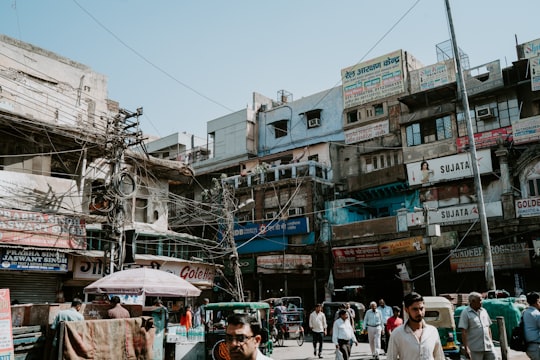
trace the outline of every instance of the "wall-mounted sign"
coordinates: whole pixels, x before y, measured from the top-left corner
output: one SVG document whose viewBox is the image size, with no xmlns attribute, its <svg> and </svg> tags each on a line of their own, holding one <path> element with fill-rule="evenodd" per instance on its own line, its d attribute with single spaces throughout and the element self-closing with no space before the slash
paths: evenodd
<svg viewBox="0 0 540 360">
<path fill-rule="evenodd" d="M 179 276 L 196 286 L 201 287 L 212 287 L 215 276 L 215 268 L 213 265 L 166 257 L 162 256 L 146 255 L 139 254 L 135 256 L 135 264 L 124 267 L 127 269 L 130 268 L 147 267 L 161 270 L 169 272 Z M 89 257 L 75 257 L 73 269 L 73 279 L 77 279 L 96 280 L 103 277 L 103 263 L 101 258 Z"/>
<path fill-rule="evenodd" d="M 12 325 L 10 301 L 10 289 L 0 289 L 0 359 L 15 359 L 14 350 L 12 330 Z"/>
<path fill-rule="evenodd" d="M 262 274 L 283 273 L 310 274 L 312 266 L 312 255 L 303 255 L 285 254 L 283 255 L 277 255 L 261 256 L 257 257 L 257 272 Z"/>
<path fill-rule="evenodd" d="M 345 131 L 345 144 L 351 144 L 376 138 L 384 135 L 389 134 L 389 121 L 387 120 L 374 123 L 349 130 Z"/>
<path fill-rule="evenodd" d="M 376 244 L 372 244 L 368 245 L 362 245 L 347 247 L 338 247 L 332 248 L 332 251 L 334 258 L 335 263 L 352 263 L 381 260 L 381 256 L 379 250 L 379 246 Z"/>
<path fill-rule="evenodd" d="M 531 58 L 529 62 L 530 64 L 531 83 L 531 87 L 532 91 L 539 91 L 540 89 L 540 56 L 536 56 L 538 57 Z"/>
<path fill-rule="evenodd" d="M 466 222 L 471 222 L 479 218 L 478 204 L 474 203 L 461 205 L 445 207 L 432 211 L 428 211 L 429 221 L 430 224 L 440 224 L 445 225 L 453 223 Z M 486 217 L 502 217 L 502 203 L 499 201 L 484 204 L 486 215 Z M 422 211 L 407 213 L 407 223 L 409 227 L 423 225 L 424 223 L 424 217 Z"/>
<path fill-rule="evenodd" d="M 333 269 L 333 274 L 336 279 L 356 279 L 365 277 L 365 269 L 363 263 L 335 263 Z"/>
<path fill-rule="evenodd" d="M 513 243 L 511 244 L 492 245 L 491 249 L 493 265 L 494 270 L 531 268 L 531 265 L 527 245 L 526 243 Z M 462 272 L 485 271 L 484 251 L 483 247 L 472 247 L 470 248 L 462 249 L 452 252 L 450 259 L 450 267 L 452 272 Z"/>
<path fill-rule="evenodd" d="M 401 49 L 383 56 L 346 68 L 341 71 L 342 76 L 344 109 L 402 93 L 405 88 L 405 79 L 403 59 L 403 53 Z"/>
<path fill-rule="evenodd" d="M 2 248 L 0 251 L 0 269 L 5 270 L 22 270 L 45 271 L 51 271 L 68 272 L 68 259 L 65 253 L 61 252 L 47 250 L 25 249 L 18 249 Z"/>
<path fill-rule="evenodd" d="M 423 240 L 423 236 L 417 236 L 404 239 L 396 240 L 385 242 L 379 244 L 379 249 L 382 259 L 387 259 L 410 256 L 425 253 L 426 249 Z"/>
<path fill-rule="evenodd" d="M 419 253 L 425 252 L 425 246 L 423 243 L 423 239 L 420 235 L 415 237 L 412 237 L 384 242 L 377 244 L 371 244 L 346 247 L 340 247 L 332 248 L 332 252 L 334 257 L 334 263 L 346 266 L 365 262 L 376 261 L 400 257 L 405 257 Z"/>
<path fill-rule="evenodd" d="M 59 215 L 25 211 L 6 209 L 0 209 L 0 243 L 18 245 L 25 245 L 41 247 L 69 248 L 74 249 L 86 249 L 86 229 L 84 220 L 79 218 Z"/>
<path fill-rule="evenodd" d="M 300 234 L 304 234 L 309 232 L 309 219 L 305 217 L 296 218 L 285 220 L 279 220 L 260 223 L 247 223 L 246 225 L 235 223 L 234 228 L 234 240 L 247 240 L 261 235 L 266 237 L 295 235 Z"/>
<path fill-rule="evenodd" d="M 456 80 L 456 72 L 453 59 L 444 61 L 416 70 L 410 71 L 410 75 L 411 93 L 415 93 L 431 89 L 457 81 Z"/>
<path fill-rule="evenodd" d="M 520 119 L 513 122 L 512 127 L 513 136 L 513 140 L 515 144 L 521 144 L 538 141 L 540 138 L 540 115 L 531 117 Z"/>
<path fill-rule="evenodd" d="M 491 147 L 496 145 L 499 137 L 502 137 L 503 140 L 508 138 L 512 133 L 512 126 L 496 129 L 474 134 L 475 144 L 476 148 L 479 149 Z M 469 144 L 469 140 L 468 136 L 466 136 L 457 138 L 456 143 L 458 152 L 462 152 L 466 151 Z"/>
<path fill-rule="evenodd" d="M 533 198 L 520 199 L 515 201 L 515 205 L 516 217 L 521 217 L 540 216 L 540 197 L 531 197 Z"/>
<path fill-rule="evenodd" d="M 529 59 L 538 56 L 540 56 L 540 39 L 536 39 L 536 40 L 531 41 L 521 44 L 517 46 L 518 54 L 520 59 Z"/>
<path fill-rule="evenodd" d="M 469 153 L 463 153 L 454 155 L 407 164 L 408 181 L 410 185 L 426 185 L 445 180 L 450 180 L 462 178 L 473 177 L 473 172 L 471 159 Z M 480 174 L 488 173 L 492 172 L 491 152 L 488 148 L 477 152 L 477 162 Z"/>
</svg>

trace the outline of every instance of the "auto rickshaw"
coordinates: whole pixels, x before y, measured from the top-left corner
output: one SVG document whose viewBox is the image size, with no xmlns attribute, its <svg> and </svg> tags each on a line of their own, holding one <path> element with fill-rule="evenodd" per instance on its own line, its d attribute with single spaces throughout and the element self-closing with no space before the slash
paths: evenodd
<svg viewBox="0 0 540 360">
<path fill-rule="evenodd" d="M 257 318 L 261 325 L 261 333 L 262 339 L 259 346 L 260 351 L 264 354 L 271 354 L 273 349 L 271 340 L 269 336 L 269 327 L 270 305 L 264 302 L 222 302 L 220 303 L 211 303 L 205 306 L 206 316 L 209 319 L 205 329 L 205 347 L 206 359 L 211 360 L 225 360 L 230 359 L 225 341 L 225 334 L 227 317 L 232 314 L 237 313 L 245 313 Z"/>
<path fill-rule="evenodd" d="M 457 338 L 455 321 L 454 316 L 454 306 L 447 298 L 436 296 L 424 296 L 425 315 L 424 320 L 429 324 L 435 326 L 438 330 L 440 339 L 446 358 L 460 360 L 460 344 Z M 407 316 L 405 311 L 404 316 L 406 320 Z"/>
</svg>

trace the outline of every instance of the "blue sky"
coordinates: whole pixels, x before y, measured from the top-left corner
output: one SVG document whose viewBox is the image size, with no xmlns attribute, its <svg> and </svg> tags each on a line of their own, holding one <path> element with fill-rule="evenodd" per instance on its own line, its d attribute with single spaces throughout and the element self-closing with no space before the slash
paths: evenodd
<svg viewBox="0 0 540 360">
<path fill-rule="evenodd" d="M 144 112 L 141 121 L 143 131 L 148 134 L 163 136 L 183 131 L 206 138 L 206 122 L 251 105 L 254 91 L 277 100 L 278 90 L 287 90 L 296 99 L 339 85 L 341 69 L 400 49 L 408 51 L 427 66 L 436 62 L 436 44 L 450 39 L 444 0 L 398 0 L 376 1 L 346 0 L 277 0 L 271 1 L 237 0 L 0 0 L 0 33 L 35 45 L 89 66 L 108 77 L 109 98 L 118 101 L 121 107 L 133 111 L 142 105 Z M 458 46 L 468 54 L 471 67 L 499 59 L 503 67 L 516 60 L 515 37 L 522 43 L 540 38 L 538 26 L 538 0 L 515 0 L 511 2 L 496 0 L 450 0 Z"/>
</svg>

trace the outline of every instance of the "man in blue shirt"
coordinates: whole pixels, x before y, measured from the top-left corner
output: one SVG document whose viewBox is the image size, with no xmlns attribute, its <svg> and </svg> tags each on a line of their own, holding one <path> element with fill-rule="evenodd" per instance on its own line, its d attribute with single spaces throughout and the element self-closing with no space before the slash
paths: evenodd
<svg viewBox="0 0 540 360">
<path fill-rule="evenodd" d="M 525 338 L 528 344 L 526 353 L 529 358 L 533 360 L 540 360 L 540 294 L 536 292 L 531 292 L 526 295 L 529 306 L 524 311 L 522 315 L 524 323 L 524 332 Z"/>
</svg>

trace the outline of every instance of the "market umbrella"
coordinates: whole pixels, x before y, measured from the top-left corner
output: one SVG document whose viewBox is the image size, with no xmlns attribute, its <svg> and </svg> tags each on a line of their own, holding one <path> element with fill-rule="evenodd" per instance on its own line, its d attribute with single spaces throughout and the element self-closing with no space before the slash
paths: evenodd
<svg viewBox="0 0 540 360">
<path fill-rule="evenodd" d="M 136 295 L 157 296 L 180 297 L 195 297 L 200 295 L 201 290 L 182 278 L 169 272 L 142 267 L 133 269 L 119 271 L 104 277 L 83 288 L 85 294 L 123 294 Z"/>
</svg>

